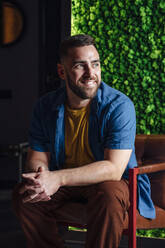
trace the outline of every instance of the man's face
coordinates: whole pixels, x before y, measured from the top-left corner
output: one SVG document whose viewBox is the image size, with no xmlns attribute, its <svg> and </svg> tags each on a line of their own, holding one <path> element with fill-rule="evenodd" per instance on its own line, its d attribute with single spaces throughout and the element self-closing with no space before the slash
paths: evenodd
<svg viewBox="0 0 165 248">
<path fill-rule="evenodd" d="M 63 64 L 64 74 L 64 78 L 66 82 L 66 86 L 68 95 L 72 95 L 73 94 L 82 99 L 92 99 L 96 94 L 97 90 L 100 85 L 101 79 L 101 75 L 100 62 L 99 55 L 96 49 L 93 45 L 88 45 L 90 46 L 77 47 L 69 49 L 67 57 L 64 60 Z"/>
</svg>

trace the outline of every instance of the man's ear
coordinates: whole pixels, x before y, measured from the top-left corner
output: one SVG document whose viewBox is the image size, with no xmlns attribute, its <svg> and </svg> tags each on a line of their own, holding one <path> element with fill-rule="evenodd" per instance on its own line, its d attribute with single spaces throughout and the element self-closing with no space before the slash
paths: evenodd
<svg viewBox="0 0 165 248">
<path fill-rule="evenodd" d="M 57 66 L 57 71 L 60 78 L 64 80 L 65 78 L 64 70 L 64 66 L 63 65 L 58 63 Z"/>
</svg>

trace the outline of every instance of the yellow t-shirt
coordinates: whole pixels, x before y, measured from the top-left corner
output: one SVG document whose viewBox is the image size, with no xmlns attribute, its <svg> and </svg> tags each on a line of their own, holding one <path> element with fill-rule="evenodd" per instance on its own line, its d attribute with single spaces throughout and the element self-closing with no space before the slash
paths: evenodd
<svg viewBox="0 0 165 248">
<path fill-rule="evenodd" d="M 82 166 L 90 163 L 95 161 L 95 160 L 89 146 L 88 139 L 88 125 L 89 121 L 90 105 L 84 108 L 78 109 L 72 109 L 67 105 L 65 105 L 65 163 L 64 168 L 73 168 Z"/>
</svg>

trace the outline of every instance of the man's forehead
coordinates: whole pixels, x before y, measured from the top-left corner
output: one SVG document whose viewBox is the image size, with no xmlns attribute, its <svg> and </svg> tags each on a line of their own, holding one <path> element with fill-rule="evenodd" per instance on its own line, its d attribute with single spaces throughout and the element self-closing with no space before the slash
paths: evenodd
<svg viewBox="0 0 165 248">
<path fill-rule="evenodd" d="M 90 46 L 75 47 L 68 49 L 68 56 L 66 56 L 72 60 L 72 61 L 81 60 L 83 61 L 88 60 L 97 60 L 99 59 L 99 55 L 96 49 L 93 45 L 88 45 Z"/>
</svg>

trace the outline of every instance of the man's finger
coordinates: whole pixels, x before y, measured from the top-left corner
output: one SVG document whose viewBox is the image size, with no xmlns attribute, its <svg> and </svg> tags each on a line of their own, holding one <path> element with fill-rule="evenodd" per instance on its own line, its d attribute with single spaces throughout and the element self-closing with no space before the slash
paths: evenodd
<svg viewBox="0 0 165 248">
<path fill-rule="evenodd" d="M 38 173 L 34 172 L 36 173 L 23 173 L 22 176 L 24 178 L 35 178 L 36 177 Z"/>
<path fill-rule="evenodd" d="M 25 184 L 19 191 L 20 194 L 22 194 L 26 192 L 27 191 L 39 194 L 40 193 L 44 191 L 43 188 L 38 185 L 31 185 Z"/>
<path fill-rule="evenodd" d="M 38 194 L 31 194 L 27 196 L 22 199 L 23 203 L 29 202 L 34 199 L 34 198 L 38 196 Z"/>
<path fill-rule="evenodd" d="M 31 199 L 30 203 L 35 203 L 41 201 L 47 201 L 51 200 L 51 197 L 46 195 L 44 192 L 40 194 L 32 200 Z"/>
<path fill-rule="evenodd" d="M 31 197 L 27 198 L 29 197 L 25 198 L 25 200 L 24 202 L 34 203 L 42 201 L 48 201 L 52 198 L 49 196 L 47 196 L 45 192 L 41 192 L 43 193 L 38 194 L 32 198 L 33 197 L 29 198 Z"/>
<path fill-rule="evenodd" d="M 39 180 L 34 178 L 30 178 L 26 177 L 27 178 L 23 177 L 23 181 L 24 179 L 26 183 L 27 182 L 29 184 L 34 185 L 38 186 L 36 185 L 40 186 L 40 184 Z"/>
<path fill-rule="evenodd" d="M 42 172 L 46 170 L 44 166 L 40 166 L 38 169 L 38 172 Z"/>
</svg>

